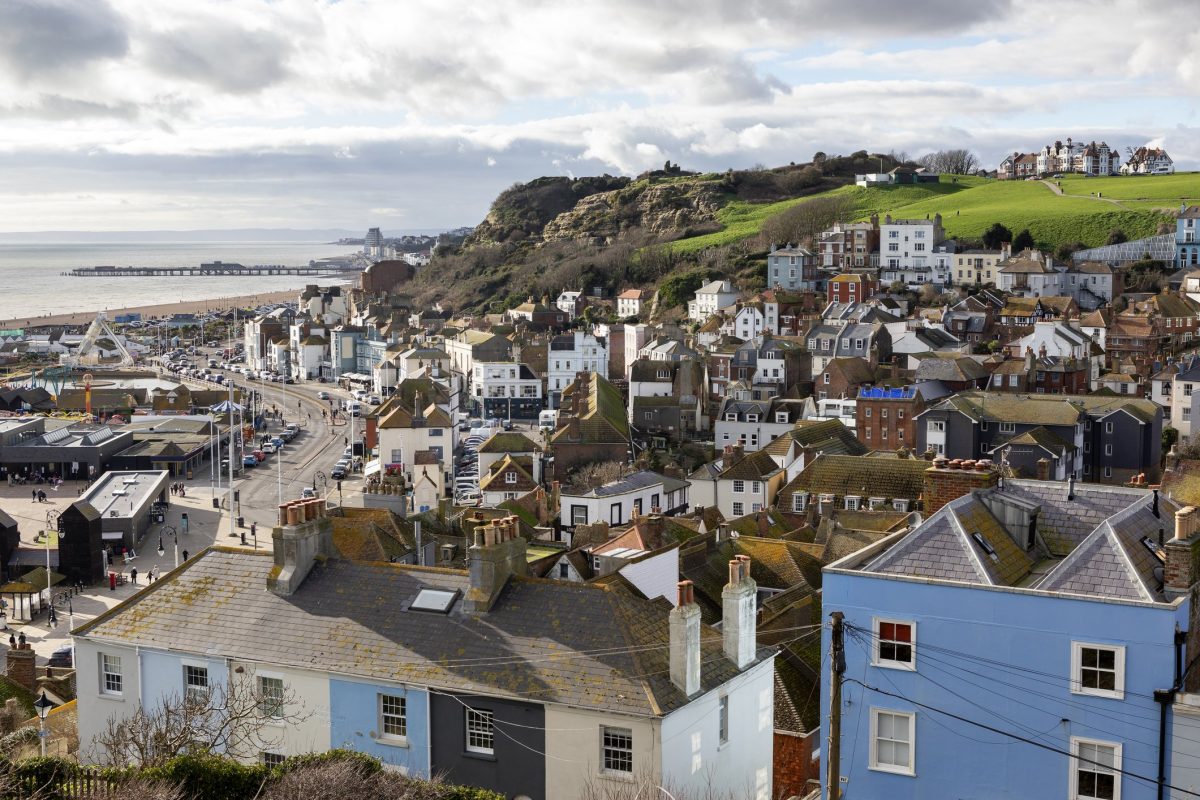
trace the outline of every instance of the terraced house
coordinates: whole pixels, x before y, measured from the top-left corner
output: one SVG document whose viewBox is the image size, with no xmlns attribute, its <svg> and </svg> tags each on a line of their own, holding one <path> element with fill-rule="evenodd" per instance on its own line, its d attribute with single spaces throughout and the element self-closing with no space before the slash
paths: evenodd
<svg viewBox="0 0 1200 800">
<path fill-rule="evenodd" d="M 1196 786 L 1197 717 L 1194 713 L 1196 674 L 1184 670 L 1200 650 L 1194 607 L 1200 539 L 1195 508 L 1182 509 L 1154 491 L 1068 482 L 1003 480 L 991 468 L 958 469 L 940 458 L 929 472 L 931 515 L 914 530 L 894 534 L 824 568 L 823 610 L 844 613 L 846 680 L 842 696 L 840 779 L 860 797 L 1057 797 L 1138 800 L 1187 794 Z M 1155 778 L 1186 791 L 1160 792 Z M 830 631 L 824 631 L 823 654 L 830 654 Z M 825 684 L 822 708 L 828 708 L 829 686 Z"/>
<path fill-rule="evenodd" d="M 1033 477 L 1038 474 L 1037 462 L 1046 456 L 1043 447 L 1034 447 L 1017 440 L 1028 435 L 1040 445 L 1052 444 L 1062 460 L 1051 464 L 1052 471 L 1082 480 L 1121 484 L 1144 472 L 1151 482 L 1159 474 L 1163 409 L 1150 400 L 1120 396 L 1084 395 L 1026 395 L 970 391 L 946 398 L 917 415 L 917 451 L 931 450 L 952 459 L 986 459 L 1005 462 L 1017 476 Z"/>
<path fill-rule="evenodd" d="M 414 775 L 446 774 L 451 781 L 536 800 L 581 796 L 587 787 L 603 793 L 639 778 L 691 793 L 709 789 L 771 800 L 774 648 L 757 646 L 754 613 L 756 587 L 742 561 L 731 564 L 720 633 L 703 623 L 689 583 L 682 583 L 672 601 L 648 599 L 618 576 L 600 585 L 528 579 L 527 551 L 514 516 L 476 527 L 467 571 L 338 559 L 323 502 L 302 501 L 281 507 L 282 522 L 272 533 L 274 553 L 211 547 L 145 590 L 77 631 L 80 750 L 86 753 L 110 718 L 127 718 L 140 703 L 152 708 L 188 694 L 199 697 L 240 685 L 264 697 L 264 713 L 285 719 L 295 710 L 301 722 L 262 727 L 262 734 L 229 755 L 248 761 L 276 762 L 287 755 L 346 747 L 378 757 L 387 765 Z"/>
</svg>

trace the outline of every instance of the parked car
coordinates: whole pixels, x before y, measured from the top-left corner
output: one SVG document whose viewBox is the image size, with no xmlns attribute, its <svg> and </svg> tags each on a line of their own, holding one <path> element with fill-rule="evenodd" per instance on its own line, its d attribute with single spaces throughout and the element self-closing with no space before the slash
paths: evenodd
<svg viewBox="0 0 1200 800">
<path fill-rule="evenodd" d="M 318 392 L 317 397 L 321 400 L 329 400 L 331 395 L 326 391 L 323 390 Z"/>
<path fill-rule="evenodd" d="M 244 467 L 253 467 L 258 465 L 258 460 L 253 454 L 248 454 L 243 457 L 243 463 L 242 461 Z"/>
<path fill-rule="evenodd" d="M 47 664 L 52 667 L 73 667 L 73 651 L 71 645 L 66 645 L 56 649 L 50 656 Z"/>
<path fill-rule="evenodd" d="M 265 442 L 261 447 L 262 451 L 268 454 L 272 454 L 276 452 L 276 448 L 274 444 L 270 442 Z"/>
<path fill-rule="evenodd" d="M 335 480 L 341 480 L 345 478 L 347 473 L 345 468 L 341 466 L 336 466 L 331 472 L 329 476 Z"/>
<path fill-rule="evenodd" d="M 311 487 L 304 487 L 301 492 L 300 499 L 311 499 L 316 497 L 316 491 Z"/>
<path fill-rule="evenodd" d="M 251 453 L 257 460 L 260 463 L 266 460 L 267 455 L 264 451 L 260 450 L 256 450 Z"/>
</svg>

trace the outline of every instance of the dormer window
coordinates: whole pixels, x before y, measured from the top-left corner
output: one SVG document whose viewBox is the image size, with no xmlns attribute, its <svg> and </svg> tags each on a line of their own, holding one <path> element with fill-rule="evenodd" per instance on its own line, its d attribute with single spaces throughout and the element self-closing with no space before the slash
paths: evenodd
<svg viewBox="0 0 1200 800">
<path fill-rule="evenodd" d="M 804 511 L 806 507 L 808 494 L 802 491 L 794 493 L 792 499 L 793 511 L 798 512 Z"/>
<path fill-rule="evenodd" d="M 853 510 L 855 511 L 859 510 L 861 503 L 861 497 L 855 496 L 847 496 L 844 501 L 844 506 L 846 510 Z"/>
<path fill-rule="evenodd" d="M 517 481 L 517 476 L 515 472 L 510 471 L 505 474 L 505 482 L 508 484 L 515 484 Z"/>
</svg>

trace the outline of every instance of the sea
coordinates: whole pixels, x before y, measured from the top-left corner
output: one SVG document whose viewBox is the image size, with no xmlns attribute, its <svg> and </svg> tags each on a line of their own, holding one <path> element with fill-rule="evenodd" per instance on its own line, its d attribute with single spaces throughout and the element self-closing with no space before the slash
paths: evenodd
<svg viewBox="0 0 1200 800">
<path fill-rule="evenodd" d="M 211 299 L 303 288 L 307 284 L 317 282 L 326 286 L 350 280 L 309 276 L 185 277 L 121 278 L 73 277 L 64 273 L 74 268 L 103 265 L 120 266 L 194 266 L 217 260 L 248 265 L 265 264 L 306 267 L 311 260 L 347 256 L 361 248 L 320 242 L 205 242 L 0 244 L 0 319 L 33 318 L 44 315 L 109 310 L 147 305 Z"/>
</svg>

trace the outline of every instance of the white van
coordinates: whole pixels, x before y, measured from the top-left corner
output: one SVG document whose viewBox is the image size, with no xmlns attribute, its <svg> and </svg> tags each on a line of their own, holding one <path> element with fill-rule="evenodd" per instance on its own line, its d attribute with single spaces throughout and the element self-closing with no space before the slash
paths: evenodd
<svg viewBox="0 0 1200 800">
<path fill-rule="evenodd" d="M 558 412 L 556 409 L 548 409 L 539 412 L 539 429 L 544 431 L 551 432 L 556 428 Z"/>
<path fill-rule="evenodd" d="M 355 400 L 346 402 L 345 407 L 348 412 L 353 416 L 357 416 L 361 413 L 362 405 L 360 402 Z"/>
</svg>

